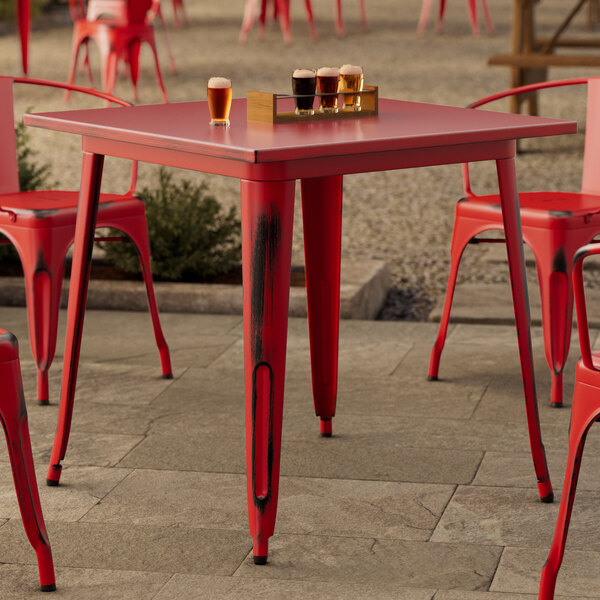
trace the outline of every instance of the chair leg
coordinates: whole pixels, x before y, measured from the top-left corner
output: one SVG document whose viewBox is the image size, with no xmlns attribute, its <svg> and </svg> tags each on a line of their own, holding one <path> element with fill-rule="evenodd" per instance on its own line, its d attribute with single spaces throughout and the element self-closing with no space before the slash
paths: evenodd
<svg viewBox="0 0 600 600">
<path fill-rule="evenodd" d="M 361 19 L 364 32 L 369 30 L 366 14 L 366 9 L 365 0 L 360 0 L 360 3 Z"/>
<path fill-rule="evenodd" d="M 127 52 L 129 64 L 130 75 L 134 91 L 134 100 L 138 101 L 138 92 L 137 87 L 139 76 L 139 61 L 140 47 L 141 45 L 140 40 L 134 40 L 128 45 Z"/>
<path fill-rule="evenodd" d="M 422 4 L 421 11 L 417 28 L 417 32 L 420 36 L 424 35 L 429 17 L 431 6 L 432 0 L 422 0 Z"/>
<path fill-rule="evenodd" d="M 166 90 L 161 73 L 157 51 L 154 38 L 153 36 L 146 38 L 149 44 L 153 55 L 155 64 L 157 79 L 160 88 L 163 96 L 163 102 L 168 103 L 169 102 Z"/>
<path fill-rule="evenodd" d="M 253 555 L 255 564 L 266 564 L 268 554 L 268 541 L 274 531 L 278 495 L 288 312 L 295 181 L 255 181 L 241 180 L 242 262 L 243 276 L 245 383 L 247 474 L 248 509 L 250 532 L 253 539 Z"/>
<path fill-rule="evenodd" d="M 146 287 L 148 305 L 160 358 L 163 378 L 169 379 L 173 378 L 171 362 L 169 349 L 162 330 L 154 289 L 151 266 L 151 255 L 147 227 L 145 217 L 139 217 L 116 221 L 112 223 L 102 225 L 112 227 L 121 231 L 127 235 L 135 246 L 139 256 L 143 276 Z"/>
<path fill-rule="evenodd" d="M 489 10 L 487 3 L 487 0 L 482 0 L 482 4 L 486 26 L 487 30 L 489 34 L 494 34 L 495 30 L 492 22 Z"/>
<path fill-rule="evenodd" d="M 569 448 L 564 482 L 557 523 L 549 555 L 542 571 L 539 592 L 539 600 L 553 600 L 557 576 L 562 563 L 581 463 L 587 433 L 593 422 L 598 418 L 600 411 L 600 395 L 598 389 L 576 381 L 574 393 L 569 439 Z"/>
<path fill-rule="evenodd" d="M 468 5 L 470 20 L 471 22 L 472 32 L 474 36 L 479 36 L 480 32 L 478 23 L 477 18 L 477 13 L 476 0 L 468 0 Z"/>
<path fill-rule="evenodd" d="M 49 404 L 48 372 L 53 360 L 56 347 L 58 323 L 64 268 L 64 258 L 72 240 L 72 232 L 48 229 L 39 229 L 35 235 L 20 239 L 21 256 L 24 274 L 29 335 L 32 353 L 37 365 L 37 392 L 39 404 L 45 405 Z"/>
<path fill-rule="evenodd" d="M 256 7 L 257 0 L 246 0 L 243 19 L 238 39 L 240 43 L 246 42 L 248 34 L 251 29 L 253 24 Z M 264 30 L 264 21 L 262 21 L 263 27 Z"/>
<path fill-rule="evenodd" d="M 16 359 L 0 362 L 0 416 L 6 437 L 14 482 L 23 523 L 29 541 L 36 552 L 41 586 L 42 591 L 52 591 L 56 590 L 52 553 L 44 522 L 38 491 L 30 441 L 27 416 L 20 371 L 16 338 L 7 332 L 1 332 L 0 344 L 10 344 L 14 346 Z"/>
<path fill-rule="evenodd" d="M 445 342 L 449 323 L 451 310 L 459 266 L 465 248 L 468 243 L 479 231 L 470 226 L 469 221 L 456 217 L 455 222 L 451 247 L 451 253 L 450 268 L 443 310 L 440 322 L 440 326 L 436 340 L 432 348 L 429 364 L 428 375 L 428 379 L 432 381 L 438 380 L 440 359 Z"/>
<path fill-rule="evenodd" d="M 71 50 L 71 60 L 69 70 L 69 75 L 67 83 L 70 85 L 73 85 L 75 81 L 77 66 L 79 50 L 82 42 L 74 33 Z M 70 90 L 65 90 L 65 100 L 67 103 L 70 99 Z M 87 47 L 87 41 L 86 44 Z"/>
<path fill-rule="evenodd" d="M 318 37 L 314 23 L 313 10 L 312 12 L 311 0 L 305 0 L 305 4 L 307 13 L 307 19 L 311 38 L 314 40 Z"/>
<path fill-rule="evenodd" d="M 566 257 L 563 248 L 559 248 L 554 257 L 543 257 L 537 261 L 538 275 L 542 309 L 542 324 L 546 358 L 552 374 L 551 405 L 555 407 L 563 407 L 562 375 L 568 355 L 572 328 L 573 294 L 571 283 L 571 257 Z"/>
<path fill-rule="evenodd" d="M 446 0 L 440 0 L 439 13 L 438 20 L 436 24 L 436 32 L 438 33 L 442 33 L 443 31 L 443 21 L 446 5 Z"/>
<path fill-rule="evenodd" d="M 290 22 L 289 7 L 289 0 L 275 0 L 281 27 L 283 34 L 285 44 L 291 44 Z"/>
<path fill-rule="evenodd" d="M 171 71 L 174 75 L 177 71 L 174 60 L 169 40 L 168 33 L 165 21 L 161 10 L 159 9 L 158 15 L 161 26 L 161 30 L 163 35 L 164 42 L 168 57 Z M 187 18 L 184 12 L 185 21 L 186 26 L 187 24 Z M 177 0 L 173 0 L 174 8 Z M 178 14 L 174 9 L 174 15 Z M 175 26 L 180 26 L 177 22 Z"/>
<path fill-rule="evenodd" d="M 342 37 L 344 36 L 344 30 L 342 17 L 342 13 L 341 0 L 336 0 L 336 29 L 339 36 Z"/>
<path fill-rule="evenodd" d="M 307 298 L 313 396 L 316 415 L 320 418 L 321 435 L 328 437 L 332 435 L 332 419 L 335 414 L 337 389 L 340 291 L 341 232 L 342 218 L 342 175 L 301 180 L 303 216 Z"/>
</svg>

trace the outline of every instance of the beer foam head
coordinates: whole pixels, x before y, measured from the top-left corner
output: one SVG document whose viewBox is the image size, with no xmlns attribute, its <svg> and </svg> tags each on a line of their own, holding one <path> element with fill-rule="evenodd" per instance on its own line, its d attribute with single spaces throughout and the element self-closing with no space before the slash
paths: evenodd
<svg viewBox="0 0 600 600">
<path fill-rule="evenodd" d="M 208 88 L 231 88 L 232 86 L 231 80 L 223 77 L 211 77 L 208 82 Z"/>
<path fill-rule="evenodd" d="M 339 69 L 339 73 L 342 75 L 358 75 L 363 73 L 362 67 L 360 66 L 345 64 Z"/>
<path fill-rule="evenodd" d="M 322 67 L 317 70 L 317 75 L 321 77 L 335 77 L 339 76 L 340 70 L 339 68 L 335 67 Z"/>
<path fill-rule="evenodd" d="M 313 70 L 307 69 L 296 69 L 293 73 L 293 77 L 296 78 L 310 78 L 315 77 L 315 73 Z"/>
</svg>

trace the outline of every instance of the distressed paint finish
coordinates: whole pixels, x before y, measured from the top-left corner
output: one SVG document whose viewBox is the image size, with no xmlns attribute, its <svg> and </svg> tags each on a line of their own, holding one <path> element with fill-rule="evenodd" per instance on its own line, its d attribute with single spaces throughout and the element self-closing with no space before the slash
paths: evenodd
<svg viewBox="0 0 600 600">
<path fill-rule="evenodd" d="M 8 332 L 0 329 L 0 380 L 3 384 L 0 388 L 0 420 L 5 433 L 17 496 L 24 527 L 29 541 L 36 552 L 41 586 L 43 591 L 51 591 L 55 589 L 55 577 L 51 549 L 44 521 L 38 492 L 29 434 L 27 415 L 18 355 L 18 345 L 15 337 Z"/>
<path fill-rule="evenodd" d="M 509 268 L 514 310 L 523 380 L 526 410 L 530 442 L 540 498 L 544 502 L 553 502 L 553 492 L 546 460 L 545 451 L 541 436 L 537 400 L 530 329 L 530 317 L 527 282 L 524 268 L 519 273 L 519 266 L 524 264 L 524 258 L 514 159 L 503 159 L 496 162 Z"/>
<path fill-rule="evenodd" d="M 576 250 L 572 270 L 572 281 L 577 314 L 580 347 L 582 357 L 577 364 L 569 434 L 569 446 L 563 490 L 556 527 L 549 556 L 542 571 L 539 593 L 539 600 L 553 600 L 557 577 L 563 558 L 586 437 L 591 426 L 600 416 L 600 371 L 597 367 L 598 352 L 592 353 L 590 345 L 583 281 L 583 261 L 587 256 L 600 254 L 600 244 L 593 243 Z"/>
<path fill-rule="evenodd" d="M 512 162 L 516 152 L 516 139 L 576 132 L 573 122 L 381 99 L 378 117 L 342 122 L 306 123 L 284 126 L 266 127 L 246 121 L 246 100 L 233 100 L 230 127 L 217 131 L 209 126 L 207 102 L 88 111 L 74 111 L 25 116 L 25 124 L 81 135 L 84 152 L 128 158 L 242 179 L 242 222 L 243 238 L 246 429 L 249 518 L 256 562 L 266 562 L 269 538 L 274 528 L 278 480 L 287 323 L 287 313 L 294 179 L 327 178 L 348 174 L 487 160 Z M 269 223 L 268 231 L 273 233 L 272 219 L 278 219 L 281 234 L 273 265 L 265 268 L 269 252 L 255 251 L 257 226 L 262 217 Z M 521 294 L 519 309 L 523 328 L 519 340 L 524 374 L 532 373 L 526 289 L 521 282 L 514 294 Z M 513 212 L 506 226 L 513 229 L 509 246 L 521 245 L 516 188 L 508 196 Z M 514 280 L 523 280 L 524 264 L 522 252 L 514 254 L 509 266 Z M 538 429 L 532 444 L 537 465 L 545 459 Z M 526 374 L 529 400 L 535 400 L 535 381 Z M 513 174 L 504 172 L 504 182 L 516 187 Z M 84 245 L 75 243 L 74 255 L 84 257 Z M 537 410 L 528 416 L 537 418 Z M 264 292 L 258 300 L 261 285 Z"/>
<path fill-rule="evenodd" d="M 244 289 L 244 323 L 246 410 L 246 436 L 249 522 L 255 560 L 258 564 L 266 562 L 269 538 L 273 533 L 276 515 L 278 491 L 288 311 L 295 181 L 257 182 L 241 180 L 242 258 Z"/>
<path fill-rule="evenodd" d="M 335 414 L 337 393 L 340 287 L 341 241 L 343 178 L 339 176 L 305 179 L 301 181 L 308 320 L 310 341 L 312 384 L 315 413 L 320 419 L 321 434 L 328 437 L 332 435 L 332 419 Z"/>
<path fill-rule="evenodd" d="M 72 265 L 67 323 L 65 353 L 59 412 L 59 421 L 53 446 L 47 478 L 48 485 L 58 485 L 62 468 L 61 462 L 65 455 L 70 429 L 83 326 L 85 308 L 91 263 L 91 256 L 100 192 L 104 156 L 84 153 L 82 165 L 82 179 L 79 204 L 79 212 L 75 234 L 75 244 L 81 247 L 82 252 L 74 255 Z"/>
</svg>

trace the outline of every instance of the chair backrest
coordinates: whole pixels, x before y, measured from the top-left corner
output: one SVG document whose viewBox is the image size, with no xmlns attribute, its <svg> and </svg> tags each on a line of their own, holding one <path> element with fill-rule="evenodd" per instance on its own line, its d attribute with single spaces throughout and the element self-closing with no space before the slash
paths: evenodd
<svg viewBox="0 0 600 600">
<path fill-rule="evenodd" d="M 19 191 L 18 167 L 17 163 L 16 144 L 13 103 L 13 79 L 9 77 L 0 76 L 0 190 L 0 194 L 15 193 Z"/>
<path fill-rule="evenodd" d="M 584 156 L 584 168 L 581 191 L 587 193 L 600 193 L 600 172 L 594 172 L 594 167 L 599 155 L 600 147 L 600 110 L 596 110 L 596 106 L 600 106 L 600 78 L 576 78 L 562 80 L 548 81 L 525 85 L 502 91 L 471 103 L 468 108 L 477 108 L 500 99 L 545 89 L 587 84 L 588 88 L 586 134 Z M 471 189 L 469 170 L 469 164 L 462 164 L 464 193 L 469 197 L 475 196 Z"/>
<path fill-rule="evenodd" d="M 13 90 L 14 83 L 49 87 L 68 90 L 94 96 L 121 106 L 131 106 L 131 103 L 101 91 L 60 82 L 19 77 L 12 77 L 0 76 L 0 194 L 16 193 L 20 191 L 19 186 L 16 138 L 14 121 Z M 136 190 L 138 161 L 132 161 L 132 167 L 130 188 L 127 194 L 133 194 Z"/>
<path fill-rule="evenodd" d="M 128 5 L 127 0 L 89 0 L 87 8 L 86 19 L 89 21 L 94 21 L 100 19 L 109 19 L 118 23 L 126 23 L 128 20 Z"/>
<path fill-rule="evenodd" d="M 581 191 L 584 193 L 596 194 L 600 194 L 600 77 L 592 77 L 588 81 L 587 112 L 584 157 Z"/>
</svg>

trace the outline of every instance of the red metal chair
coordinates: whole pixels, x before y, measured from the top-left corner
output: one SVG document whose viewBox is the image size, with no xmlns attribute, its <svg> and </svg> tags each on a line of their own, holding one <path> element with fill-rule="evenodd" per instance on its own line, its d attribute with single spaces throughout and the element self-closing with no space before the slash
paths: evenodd
<svg viewBox="0 0 600 600">
<path fill-rule="evenodd" d="M 423 35 L 425 32 L 431 8 L 432 0 L 423 0 L 417 31 L 418 35 Z M 478 36 L 480 33 L 477 16 L 477 8 L 476 6 L 477 0 L 468 0 L 468 5 L 469 13 L 473 35 Z M 486 0 L 481 0 L 484 13 L 485 21 L 488 33 L 493 34 L 494 30 Z M 441 33 L 443 29 L 443 20 L 446 4 L 446 0 L 440 0 L 439 13 L 438 19 L 436 23 L 436 32 Z"/>
<path fill-rule="evenodd" d="M 48 404 L 48 371 L 54 357 L 65 256 L 74 239 L 78 192 L 52 191 L 19 192 L 13 114 L 12 83 L 40 85 L 81 92 L 125 106 L 129 103 L 104 93 L 63 83 L 23 78 L 0 77 L 0 140 L 0 230 L 17 249 L 23 266 L 31 347 L 38 370 L 38 402 Z M 154 293 L 150 261 L 150 253 L 144 203 L 134 196 L 137 176 L 137 163 L 133 163 L 130 190 L 123 195 L 101 194 L 97 224 L 99 228 L 110 227 L 123 232 L 135 245 L 138 251 L 147 292 L 149 307 L 164 378 L 172 376 L 169 350 L 162 332 Z M 111 242 L 116 238 L 103 238 Z"/>
<path fill-rule="evenodd" d="M 172 0 L 173 11 L 174 23 L 176 27 L 180 27 L 182 24 L 185 26 L 189 25 L 189 20 L 187 16 L 183 2 L 183 0 Z M 180 13 L 181 15 L 181 21 L 180 18 Z"/>
<path fill-rule="evenodd" d="M 142 42 L 148 42 L 154 57 L 158 83 L 162 93 L 164 101 L 169 102 L 160 69 L 154 34 L 153 22 L 160 12 L 160 0 L 116 0 L 90 3 L 88 14 L 84 13 L 83 0 L 69 0 L 71 14 L 74 24 L 70 70 L 68 83 L 73 84 L 75 79 L 79 51 L 81 46 L 93 40 L 98 44 L 101 60 L 102 88 L 107 93 L 112 93 L 116 80 L 118 61 L 123 60 L 129 63 L 130 73 L 134 89 L 134 96 L 137 100 L 137 84 L 139 76 L 139 51 Z M 169 54 L 172 70 L 176 69 L 169 48 Z M 88 73 L 93 86 L 93 78 L 88 64 Z M 111 14 L 110 18 L 105 18 L 107 11 Z"/>
<path fill-rule="evenodd" d="M 32 454 L 25 401 L 21 376 L 17 338 L 9 332 L 0 328 L 0 418 L 6 438 L 16 492 L 23 523 L 29 541 L 36 552 L 41 586 L 42 591 L 55 591 L 55 577 L 51 549 L 44 522 L 38 491 Z"/>
<path fill-rule="evenodd" d="M 578 248 L 590 242 L 600 231 L 600 172 L 596 165 L 600 144 L 600 112 L 597 108 L 600 98 L 600 78 L 580 78 L 532 84 L 507 90 L 475 102 L 469 106 L 475 108 L 499 99 L 536 90 L 566 86 L 588 84 L 586 134 L 581 192 L 532 192 L 519 194 L 523 239 L 535 255 L 542 306 L 542 320 L 546 358 L 552 372 L 552 384 L 551 401 L 553 406 L 562 406 L 562 374 L 567 358 L 571 336 L 573 299 L 570 277 L 572 260 Z M 451 250 L 451 263 L 444 307 L 437 339 L 432 350 L 429 366 L 429 379 L 438 379 L 440 358 L 446 336 L 460 259 L 467 244 L 472 243 L 503 241 L 475 237 L 487 230 L 502 230 L 503 226 L 498 195 L 476 196 L 471 190 L 468 165 L 463 165 L 464 186 L 466 197 L 457 203 Z"/>
<path fill-rule="evenodd" d="M 274 18 L 279 18 L 284 38 L 284 42 L 287 44 L 291 43 L 289 6 L 289 0 L 273 0 L 273 14 Z M 239 37 L 239 41 L 243 43 L 247 40 L 248 34 L 252 27 L 256 12 L 258 0 L 247 0 L 245 6 L 244 15 Z M 317 34 L 314 22 L 311 0 L 305 0 L 308 24 L 312 39 L 317 39 Z M 267 14 L 267 7 L 269 0 L 261 0 L 261 7 L 259 17 L 260 27 L 259 36 L 263 38 Z M 335 0 L 336 4 L 336 28 L 338 35 L 343 36 L 344 32 L 342 17 L 341 0 Z M 361 17 L 364 30 L 368 30 L 366 15 L 365 0 L 360 0 Z"/>
<path fill-rule="evenodd" d="M 572 276 L 581 352 L 581 357 L 576 366 L 576 375 L 569 433 L 569 445 L 565 476 L 557 523 L 550 553 L 542 571 L 539 593 L 539 600 L 553 600 L 557 577 L 563 558 L 585 441 L 591 425 L 600 418 L 600 352 L 591 352 L 582 272 L 583 261 L 587 256 L 600 254 L 600 244 L 594 243 L 583 247 L 575 253 Z"/>
</svg>

